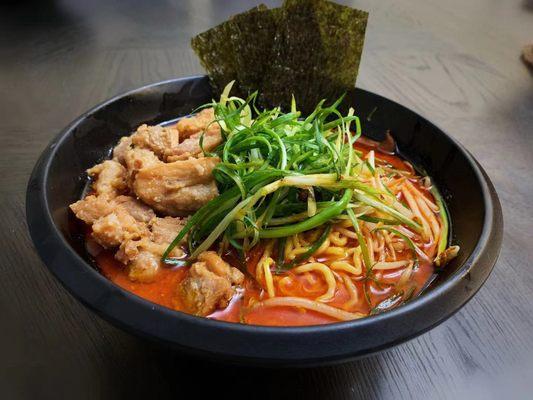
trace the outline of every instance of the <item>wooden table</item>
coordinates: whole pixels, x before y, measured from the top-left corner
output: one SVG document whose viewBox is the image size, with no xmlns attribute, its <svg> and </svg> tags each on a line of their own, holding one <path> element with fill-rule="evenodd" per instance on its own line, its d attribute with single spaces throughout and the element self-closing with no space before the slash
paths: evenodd
<svg viewBox="0 0 533 400">
<path fill-rule="evenodd" d="M 189 45 L 190 37 L 255 4 L 247 1 L 47 1 L 0 8 L 0 292 L 0 397 L 5 398 L 92 398 L 161 397 L 193 389 L 198 396 L 209 392 L 234 396 L 310 398 L 319 397 L 400 399 L 456 398 L 483 399 L 501 392 L 508 398 L 532 398 L 533 374 L 533 73 L 518 59 L 522 46 L 533 40 L 533 1 L 446 0 L 358 1 L 352 3 L 371 12 L 358 85 L 402 103 L 430 119 L 465 145 L 483 165 L 495 184 L 503 206 L 505 222 L 504 246 L 493 274 L 474 299 L 451 319 L 415 340 L 357 362 L 331 367 L 302 370 L 260 370 L 214 365 L 167 352 L 115 328 L 77 303 L 48 272 L 34 251 L 25 225 L 24 198 L 28 176 L 42 148 L 71 120 L 94 105 L 118 93 L 164 79 L 203 73 Z"/>
</svg>

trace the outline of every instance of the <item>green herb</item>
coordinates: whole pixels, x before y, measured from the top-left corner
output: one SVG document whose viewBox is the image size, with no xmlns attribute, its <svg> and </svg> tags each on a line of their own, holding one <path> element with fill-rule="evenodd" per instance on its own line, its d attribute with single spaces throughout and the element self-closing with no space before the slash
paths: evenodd
<svg viewBox="0 0 533 400">
<path fill-rule="evenodd" d="M 347 213 L 351 221 L 358 239 L 359 245 L 361 247 L 361 251 L 363 256 L 363 261 L 365 265 L 366 274 L 368 277 L 372 269 L 372 263 L 370 257 L 369 251 L 362 233 L 358 223 L 357 219 L 353 210 L 349 209 L 348 208 Z"/>
<path fill-rule="evenodd" d="M 206 204 L 192 216 L 163 255 L 163 260 L 171 264 L 170 251 L 187 237 L 190 259 L 194 259 L 202 252 L 209 249 L 219 240 L 245 254 L 262 239 L 284 238 L 328 224 L 342 218 L 350 218 L 358 237 L 367 271 L 371 270 L 370 256 L 354 210 L 363 207 L 362 214 L 371 214 L 377 210 L 391 215 L 393 219 L 375 219 L 371 220 L 399 221 L 417 230 L 418 224 L 393 209 L 382 200 L 388 194 L 364 183 L 358 175 L 363 162 L 352 147 L 361 133 L 357 118 L 351 110 L 343 116 L 339 111 L 340 99 L 329 105 L 321 101 L 308 117 L 303 120 L 294 102 L 290 112 L 284 113 L 278 108 L 259 110 L 256 104 L 257 97 L 255 93 L 244 99 L 230 95 L 231 84 L 227 86 L 219 100 L 206 105 L 214 108 L 215 120 L 220 126 L 225 141 L 209 154 L 221 158 L 213 173 L 220 195 Z M 355 123 L 356 133 L 351 130 L 351 123 Z M 360 215 L 360 219 L 378 218 Z M 301 197 L 302 192 L 308 194 L 306 198 Z"/>
<path fill-rule="evenodd" d="M 354 196 L 355 198 L 363 203 L 373 207 L 380 211 L 385 213 L 397 219 L 413 229 L 417 232 L 421 232 L 422 228 L 419 224 L 408 218 L 396 210 L 382 202 L 375 197 L 366 195 L 366 194 L 360 192 L 356 192 Z"/>
<path fill-rule="evenodd" d="M 368 280 L 366 277 L 363 283 L 363 291 L 365 299 L 369 307 L 372 309 L 372 304 L 371 300 L 368 286 L 369 282 L 369 278 Z"/>
<path fill-rule="evenodd" d="M 441 195 L 435 186 L 433 185 L 430 191 L 433 195 L 436 201 L 437 206 L 439 207 L 439 213 L 441 218 L 442 224 L 442 228 L 437 250 L 437 256 L 446 250 L 448 241 L 449 231 L 449 222 L 448 217 L 447 210 Z"/>
<path fill-rule="evenodd" d="M 280 266 L 284 264 L 285 256 L 285 251 L 287 239 L 288 238 L 284 237 L 278 239 L 277 258 L 277 260 L 276 265 Z"/>
<path fill-rule="evenodd" d="M 376 223 L 380 223 L 380 222 L 387 225 L 397 225 L 401 223 L 397 220 L 380 218 L 379 217 L 375 217 L 364 215 L 362 215 L 357 218 L 359 219 L 366 222 Z"/>
</svg>

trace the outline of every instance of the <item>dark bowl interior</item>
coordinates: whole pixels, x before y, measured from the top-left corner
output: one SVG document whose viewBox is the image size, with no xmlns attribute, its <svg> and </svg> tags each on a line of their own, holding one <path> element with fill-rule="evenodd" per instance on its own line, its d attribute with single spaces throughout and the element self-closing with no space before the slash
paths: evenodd
<svg viewBox="0 0 533 400">
<path fill-rule="evenodd" d="M 120 137 L 131 133 L 141 123 L 158 124 L 188 114 L 198 106 L 211 100 L 212 94 L 206 77 L 193 77 L 162 82 L 138 89 L 110 100 L 81 116 L 52 141 L 37 163 L 28 185 L 27 200 L 27 218 L 32 238 L 43 261 L 72 294 L 105 318 L 127 330 L 189 352 L 223 360 L 264 365 L 314 365 L 350 359 L 389 347 L 422 333 L 446 319 L 468 301 L 484 282 L 496 261 L 501 242 L 502 221 L 500 205 L 492 185 L 481 168 L 466 150 L 435 126 L 415 113 L 389 100 L 358 88 L 346 96 L 344 104 L 355 108 L 369 133 L 377 137 L 387 129 L 391 130 L 402 154 L 430 175 L 443 193 L 451 216 L 454 243 L 462 246 L 459 256 L 442 271 L 423 295 L 392 311 L 361 320 L 322 326 L 286 328 L 257 327 L 207 320 L 157 306 L 123 290 L 105 279 L 92 266 L 68 209 L 69 204 L 79 199 L 87 182 L 85 170 L 108 156 L 110 150 Z"/>
</svg>

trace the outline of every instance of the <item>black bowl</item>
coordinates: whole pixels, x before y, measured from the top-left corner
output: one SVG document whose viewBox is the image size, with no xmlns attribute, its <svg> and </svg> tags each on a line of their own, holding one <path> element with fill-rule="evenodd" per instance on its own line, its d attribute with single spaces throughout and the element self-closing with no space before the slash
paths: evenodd
<svg viewBox="0 0 533 400">
<path fill-rule="evenodd" d="M 116 97 L 98 106 L 81 116 L 57 136 L 44 151 L 34 169 L 28 185 L 26 211 L 31 237 L 44 263 L 74 296 L 104 318 L 126 330 L 188 352 L 219 360 L 258 365 L 303 366 L 323 364 L 352 359 L 393 346 L 425 332 L 448 318 L 468 301 L 486 280 L 496 261 L 501 244 L 503 223 L 501 209 L 495 190 L 481 167 L 464 148 L 431 123 L 408 109 L 373 93 L 357 89 L 347 96 L 345 103 L 356 107 L 359 116 L 372 116 L 373 130 L 377 126 L 391 129 L 402 153 L 430 174 L 444 193 L 451 216 L 454 242 L 462 247 L 459 256 L 445 268 L 424 294 L 408 303 L 386 313 L 355 321 L 308 327 L 264 327 L 222 322 L 193 316 L 165 308 L 149 302 L 114 285 L 93 268 L 79 234 L 72 226 L 68 205 L 79 199 L 86 184 L 86 169 L 105 158 L 120 137 L 131 133 L 140 123 L 157 124 L 188 114 L 198 106 L 211 100 L 211 91 L 207 78 L 202 76 L 166 81 L 141 88 Z"/>
</svg>

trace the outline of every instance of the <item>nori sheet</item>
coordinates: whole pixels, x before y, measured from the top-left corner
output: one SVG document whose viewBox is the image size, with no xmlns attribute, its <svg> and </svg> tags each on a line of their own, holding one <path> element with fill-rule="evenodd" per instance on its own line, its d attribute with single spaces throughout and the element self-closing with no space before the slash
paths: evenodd
<svg viewBox="0 0 533 400">
<path fill-rule="evenodd" d="M 246 45 L 242 41 L 233 39 L 240 19 L 245 17 L 247 14 L 267 10 L 266 5 L 259 5 L 220 24 L 196 36 L 191 39 L 191 46 L 198 56 L 202 65 L 208 73 L 212 85 L 215 92 L 220 93 L 228 82 L 234 80 L 241 81 L 237 67 L 237 54 L 241 46 Z"/>
<path fill-rule="evenodd" d="M 327 63 L 323 70 L 327 76 L 334 76 L 341 87 L 354 87 L 356 80 L 363 48 L 368 16 L 367 12 L 351 8 L 327 1 L 319 1 L 317 5 L 317 17 L 319 21 L 323 50 L 326 54 Z"/>
<path fill-rule="evenodd" d="M 238 79 L 235 64 L 234 50 L 231 42 L 226 39 L 230 36 L 227 21 L 213 28 L 194 37 L 191 41 L 191 46 L 198 56 L 202 65 L 208 74 L 214 91 L 220 93 L 227 82 Z"/>
<path fill-rule="evenodd" d="M 211 78 L 215 91 L 219 93 L 229 81 L 236 80 L 235 93 L 243 97 L 257 89 L 260 94 L 260 104 L 264 106 L 281 106 L 288 109 L 293 93 L 301 111 L 305 114 L 311 112 L 322 98 L 332 101 L 354 87 L 362 51 L 368 13 L 324 0 L 286 0 L 281 8 L 269 9 L 262 5 L 234 17 L 222 24 L 193 38 L 192 46 Z"/>
<path fill-rule="evenodd" d="M 245 96 L 256 90 L 260 90 L 264 84 L 264 77 L 270 66 L 270 61 L 272 58 L 272 44 L 276 34 L 279 17 L 281 9 L 274 9 L 270 10 L 263 6 L 260 9 L 247 12 L 234 16 L 231 20 L 232 24 L 232 35 L 231 39 L 237 49 L 235 57 L 236 68 L 238 77 L 238 86 L 241 93 Z"/>
</svg>

